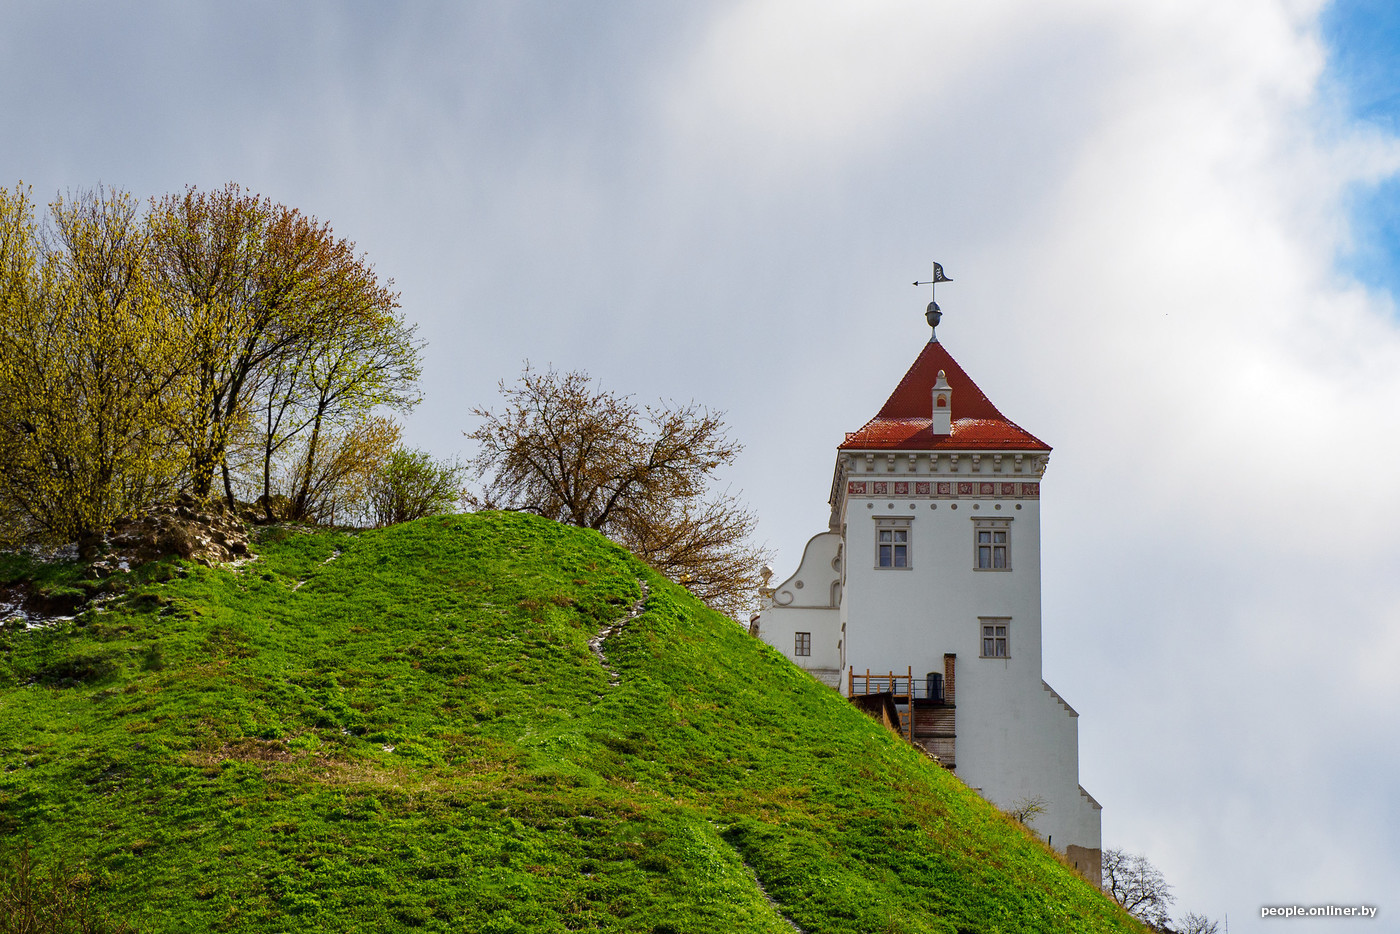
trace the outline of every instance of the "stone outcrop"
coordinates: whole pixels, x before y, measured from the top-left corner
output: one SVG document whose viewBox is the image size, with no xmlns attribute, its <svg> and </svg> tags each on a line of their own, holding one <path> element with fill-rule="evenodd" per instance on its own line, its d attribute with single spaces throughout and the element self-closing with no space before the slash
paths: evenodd
<svg viewBox="0 0 1400 934">
<path fill-rule="evenodd" d="M 139 564 L 173 555 L 208 566 L 235 560 L 249 555 L 247 529 L 240 517 L 220 500 L 201 501 L 185 493 L 174 502 L 153 506 L 137 517 L 120 521 L 103 534 L 90 536 L 51 553 L 32 552 L 41 561 L 71 561 L 78 557 L 88 562 L 83 581 L 44 589 L 28 579 L 0 586 L 0 627 L 40 628 L 57 620 L 69 619 L 89 606 L 124 590 L 120 575 Z"/>
<path fill-rule="evenodd" d="M 238 515 L 220 500 L 202 501 L 183 493 L 175 502 L 153 506 L 140 516 L 117 523 L 98 541 L 83 544 L 83 551 L 96 557 L 91 566 L 96 577 L 127 569 L 134 564 L 174 555 L 208 566 L 233 560 L 248 555 L 247 529 Z"/>
</svg>

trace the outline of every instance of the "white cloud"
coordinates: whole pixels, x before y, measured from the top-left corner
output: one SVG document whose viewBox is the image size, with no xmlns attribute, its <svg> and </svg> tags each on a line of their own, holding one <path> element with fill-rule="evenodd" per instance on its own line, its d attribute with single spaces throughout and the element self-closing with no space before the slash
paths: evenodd
<svg viewBox="0 0 1400 934">
<path fill-rule="evenodd" d="M 736 130 L 743 155 L 751 159 L 779 147 L 791 149 L 788 158 L 822 159 L 860 147 L 878 147 L 889 123 L 910 118 L 910 105 L 922 102 L 953 82 L 975 57 L 980 38 L 986 38 L 988 29 L 1006 21 L 1010 8 L 994 4 L 945 9 L 919 3 L 852 4 L 835 2 L 801 3 L 767 0 L 733 5 L 709 25 L 673 86 L 666 88 L 665 101 L 683 134 L 703 135 L 716 124 Z"/>
</svg>

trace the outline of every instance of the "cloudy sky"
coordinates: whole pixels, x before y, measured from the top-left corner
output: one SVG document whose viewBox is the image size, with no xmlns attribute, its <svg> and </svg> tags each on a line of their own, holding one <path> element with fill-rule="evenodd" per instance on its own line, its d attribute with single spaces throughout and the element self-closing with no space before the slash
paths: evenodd
<svg viewBox="0 0 1400 934">
<path fill-rule="evenodd" d="M 443 455 L 464 453 L 468 414 L 526 361 L 589 371 L 611 389 L 720 407 L 747 448 L 727 478 L 763 516 L 762 534 L 790 570 L 808 536 L 823 529 L 835 444 L 874 413 L 924 342 L 926 290 L 909 286 L 937 258 L 956 281 L 940 290 L 943 342 L 1005 413 L 1055 447 L 1043 497 L 1046 678 L 1080 711 L 1081 781 L 1104 805 L 1104 843 L 1147 853 L 1177 886 L 1181 908 L 1230 917 L 1231 931 L 1266 930 L 1261 904 L 1366 902 L 1382 909 L 1368 930 L 1399 929 L 1400 827 L 1400 325 L 1392 291 L 1400 287 L 1400 18 L 1382 2 L 1290 0 L 1069 0 L 969 3 L 759 1 L 701 3 L 245 4 L 0 3 L 0 184 L 30 183 L 38 200 L 100 183 L 144 196 L 232 181 L 327 220 L 394 280 L 427 345 L 425 401 L 406 426 L 410 442 Z"/>
</svg>

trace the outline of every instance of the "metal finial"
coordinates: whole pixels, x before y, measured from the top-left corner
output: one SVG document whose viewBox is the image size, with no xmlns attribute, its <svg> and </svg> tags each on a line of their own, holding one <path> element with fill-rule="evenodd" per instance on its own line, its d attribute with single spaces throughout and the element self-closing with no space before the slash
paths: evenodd
<svg viewBox="0 0 1400 934">
<path fill-rule="evenodd" d="M 926 319 L 933 332 L 929 343 L 937 342 L 936 329 L 942 317 L 941 311 L 935 300 L 930 302 L 926 310 Z M 951 278 L 946 276 L 940 263 L 933 262 L 933 279 L 926 281 L 916 281 L 912 284 L 916 286 L 927 284 L 931 285 L 931 298 L 935 298 L 936 286 L 937 282 L 952 282 Z"/>
</svg>

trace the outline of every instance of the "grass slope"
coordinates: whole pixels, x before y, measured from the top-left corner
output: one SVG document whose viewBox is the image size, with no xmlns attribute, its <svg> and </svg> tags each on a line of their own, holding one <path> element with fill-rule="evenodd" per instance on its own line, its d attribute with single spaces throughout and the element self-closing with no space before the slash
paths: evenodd
<svg viewBox="0 0 1400 934">
<path fill-rule="evenodd" d="M 275 531 L 258 546 L 259 559 L 238 570 L 162 565 L 144 568 L 122 601 L 50 630 L 0 634 L 0 834 L 11 847 L 27 840 L 40 859 L 62 860 L 109 915 L 140 931 L 518 931 L 791 932 L 789 918 L 807 932 L 1141 931 L 1131 920 L 1024 832 L 935 765 L 769 649 L 597 534 L 525 516 L 488 513 L 433 519 L 362 534 Z M 613 687 L 587 640 L 637 602 L 647 584 L 645 611 L 605 644 L 620 681 Z"/>
</svg>

